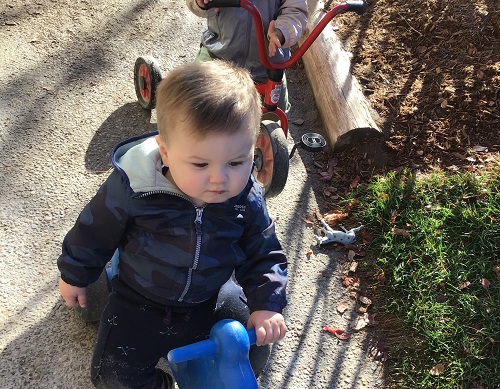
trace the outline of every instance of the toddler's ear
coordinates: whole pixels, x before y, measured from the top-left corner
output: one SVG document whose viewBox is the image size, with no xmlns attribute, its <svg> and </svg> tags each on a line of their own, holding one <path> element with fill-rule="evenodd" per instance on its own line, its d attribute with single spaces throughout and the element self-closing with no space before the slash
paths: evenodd
<svg viewBox="0 0 500 389">
<path fill-rule="evenodd" d="M 164 166 L 168 166 L 168 157 L 167 148 L 164 140 L 160 135 L 156 135 L 155 138 L 159 148 L 159 152 Z"/>
</svg>

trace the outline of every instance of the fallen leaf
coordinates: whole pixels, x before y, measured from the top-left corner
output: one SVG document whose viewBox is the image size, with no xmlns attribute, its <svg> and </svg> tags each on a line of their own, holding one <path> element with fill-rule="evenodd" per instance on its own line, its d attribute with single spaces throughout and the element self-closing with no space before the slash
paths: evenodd
<svg viewBox="0 0 500 389">
<path fill-rule="evenodd" d="M 436 376 L 437 376 L 443 373 L 445 368 L 443 364 L 440 363 L 431 368 L 430 373 L 431 375 Z"/>
<path fill-rule="evenodd" d="M 349 271 L 350 272 L 355 273 L 357 269 L 358 265 L 358 262 L 354 261 L 350 264 Z"/>
<path fill-rule="evenodd" d="M 335 167 L 338 163 L 338 162 L 335 158 L 331 158 L 328 162 L 327 171 L 320 172 L 321 178 L 320 176 L 320 180 L 325 181 L 327 181 L 331 179 L 333 175 Z"/>
<path fill-rule="evenodd" d="M 360 295 L 359 300 L 362 304 L 368 305 L 367 306 L 372 304 L 371 298 L 370 300 L 369 298 L 365 296 L 361 296 Z"/>
<path fill-rule="evenodd" d="M 332 328 L 324 325 L 323 330 L 333 334 L 334 335 L 340 340 L 348 340 L 350 337 L 350 335 L 346 332 L 343 330 L 339 328 Z"/>
<path fill-rule="evenodd" d="M 484 146 L 476 145 L 471 148 L 471 151 L 478 152 L 488 152 L 488 148 Z"/>
<path fill-rule="evenodd" d="M 406 237 L 410 237 L 410 235 L 408 231 L 404 229 L 398 228 L 393 228 L 392 232 L 393 232 L 394 235 L 402 236 Z"/>
<path fill-rule="evenodd" d="M 372 326 L 376 324 L 375 318 L 375 314 L 366 312 L 363 316 L 364 321 L 365 319 L 366 324 Z"/>
<path fill-rule="evenodd" d="M 440 105 L 442 109 L 443 108 L 446 108 L 448 105 L 448 101 L 447 99 L 443 99 Z"/>
<path fill-rule="evenodd" d="M 359 285 L 360 281 L 360 279 L 356 277 L 343 277 L 343 283 L 342 281 L 343 286 L 347 287 L 355 285 Z"/>
<path fill-rule="evenodd" d="M 497 265 L 493 267 L 493 270 L 496 274 L 499 279 L 500 277 L 500 266 Z"/>
<path fill-rule="evenodd" d="M 308 251 L 306 254 L 307 258 L 310 258 L 312 254 L 312 251 Z"/>
<path fill-rule="evenodd" d="M 367 323 L 364 319 L 364 317 L 362 316 L 358 316 L 350 323 L 350 327 L 355 330 L 358 331 L 366 327 Z"/>
<path fill-rule="evenodd" d="M 354 258 L 356 254 L 355 255 L 355 251 L 351 250 L 349 250 L 348 253 L 348 260 L 352 261 Z"/>
<path fill-rule="evenodd" d="M 351 181 L 350 187 L 354 189 L 355 188 L 357 187 L 359 183 L 361 178 L 360 176 L 356 176 L 352 182 Z"/>
<path fill-rule="evenodd" d="M 349 308 L 349 303 L 345 301 L 339 303 L 336 308 L 339 313 L 342 314 Z"/>
<path fill-rule="evenodd" d="M 490 285 L 491 284 L 489 280 L 485 278 L 482 278 L 480 281 L 480 282 L 483 287 L 483 288 L 487 289 Z"/>
<path fill-rule="evenodd" d="M 396 210 L 393 210 L 391 213 L 391 215 L 390 224 L 394 224 L 396 220 L 398 214 Z"/>
<path fill-rule="evenodd" d="M 293 119 L 292 123 L 297 125 L 301 125 L 304 124 L 304 119 L 299 118 L 294 120 Z"/>
<path fill-rule="evenodd" d="M 466 288 L 470 285 L 470 281 L 466 281 L 462 282 L 458 287 L 461 291 L 462 290 Z"/>
<path fill-rule="evenodd" d="M 378 196 L 380 200 L 385 201 L 387 201 L 389 197 L 390 196 L 386 193 L 380 193 Z"/>
<path fill-rule="evenodd" d="M 322 216 L 323 220 L 329 224 L 334 224 L 339 222 L 342 221 L 348 217 L 348 214 L 341 211 L 330 211 Z"/>
</svg>

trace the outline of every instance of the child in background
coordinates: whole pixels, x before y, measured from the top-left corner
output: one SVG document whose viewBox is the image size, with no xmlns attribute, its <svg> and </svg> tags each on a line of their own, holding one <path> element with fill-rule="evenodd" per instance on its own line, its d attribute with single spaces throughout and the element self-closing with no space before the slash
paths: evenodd
<svg viewBox="0 0 500 389">
<path fill-rule="evenodd" d="M 205 5 L 211 0 L 186 0 L 188 8 L 197 16 L 207 18 L 207 29 L 202 33 L 201 46 L 196 60 L 204 61 L 216 58 L 220 58 L 234 62 L 238 66 L 243 67 L 249 70 L 255 82 L 260 83 L 266 82 L 268 77 L 266 69 L 262 65 L 260 60 L 253 21 L 249 12 L 242 8 L 236 7 L 228 7 L 205 10 Z M 265 32 L 267 29 L 267 35 L 270 61 L 276 63 L 282 63 L 290 58 L 290 47 L 296 44 L 306 28 L 308 11 L 306 0 L 252 0 L 261 14 Z M 279 105 L 286 113 L 290 109 L 289 105 L 285 77 L 283 82 Z"/>
<path fill-rule="evenodd" d="M 112 156 L 114 170 L 84 209 L 73 227 L 66 236 L 58 263 L 61 274 L 60 291 L 68 307 L 86 306 L 86 287 L 97 279 L 115 251 L 119 251 L 119 275 L 113 278 L 109 302 L 102 315 L 91 367 L 91 380 L 98 388 L 173 388 L 173 378 L 155 365 L 172 349 L 207 338 L 213 324 L 224 317 L 218 315 L 217 299 L 220 289 L 233 274 L 242 287 L 247 300 L 247 307 L 237 296 L 224 302 L 243 305 L 249 314 L 244 319 L 247 328 L 255 328 L 258 346 L 276 342 L 285 335 L 286 326 L 281 313 L 286 304 L 287 261 L 276 235 L 259 185 L 252 177 L 254 146 L 259 130 L 261 102 L 248 71 L 223 61 L 192 62 L 169 72 L 157 89 L 157 133 L 137 137 L 117 145 Z M 228 311 L 241 311 L 241 305 Z"/>
</svg>

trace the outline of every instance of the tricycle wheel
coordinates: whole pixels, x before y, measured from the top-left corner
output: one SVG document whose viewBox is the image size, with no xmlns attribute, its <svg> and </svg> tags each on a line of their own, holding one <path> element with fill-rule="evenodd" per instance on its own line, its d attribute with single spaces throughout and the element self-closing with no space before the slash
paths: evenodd
<svg viewBox="0 0 500 389">
<path fill-rule="evenodd" d="M 254 159 L 255 165 L 255 170 L 254 175 L 257 181 L 261 184 L 265 197 L 268 198 L 278 195 L 283 190 L 287 180 L 289 165 L 289 158 L 287 141 L 283 131 L 279 124 L 271 120 L 262 120 L 260 131 L 256 144 Z"/>
<path fill-rule="evenodd" d="M 108 301 L 108 297 L 110 292 L 110 283 L 108 277 L 108 273 L 105 268 L 97 280 L 88 286 L 87 285 L 86 292 L 87 304 L 86 308 L 75 307 L 75 311 L 78 315 L 85 323 L 96 322 L 100 320 L 103 311 Z"/>
<path fill-rule="evenodd" d="M 162 79 L 161 70 L 156 60 L 152 56 L 138 57 L 134 66 L 134 83 L 136 95 L 139 103 L 144 109 L 151 110 L 155 107 L 155 95 L 157 86 Z"/>
</svg>

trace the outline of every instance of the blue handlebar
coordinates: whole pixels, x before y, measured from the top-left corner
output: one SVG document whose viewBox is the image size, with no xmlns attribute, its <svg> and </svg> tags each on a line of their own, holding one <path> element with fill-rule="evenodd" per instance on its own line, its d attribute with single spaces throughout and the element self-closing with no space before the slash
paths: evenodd
<svg viewBox="0 0 500 389">
<path fill-rule="evenodd" d="M 226 389 L 258 389 L 257 382 L 249 361 L 250 346 L 256 342 L 255 330 L 248 330 L 238 321 L 226 319 L 218 322 L 211 329 L 209 339 L 172 350 L 168 353 L 167 358 L 179 389 L 211 388 Z"/>
<path fill-rule="evenodd" d="M 212 356 L 215 356 L 219 351 L 217 343 L 213 339 L 208 339 L 199 342 L 181 347 L 170 351 L 167 356 L 168 361 L 175 364 L 195 359 Z M 255 329 L 248 329 L 247 332 L 248 340 L 250 345 L 255 344 L 256 340 L 256 336 Z"/>
</svg>

